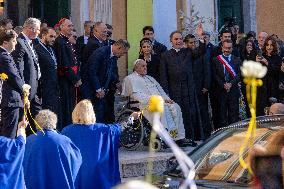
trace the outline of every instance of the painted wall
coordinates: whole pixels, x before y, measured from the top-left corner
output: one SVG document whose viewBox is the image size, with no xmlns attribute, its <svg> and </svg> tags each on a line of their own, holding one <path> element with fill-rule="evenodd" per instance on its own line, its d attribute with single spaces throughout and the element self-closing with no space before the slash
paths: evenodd
<svg viewBox="0 0 284 189">
<path fill-rule="evenodd" d="M 127 0 L 127 39 L 129 42 L 131 47 L 128 53 L 128 72 L 132 72 L 133 65 L 132 65 L 134 61 L 138 58 L 139 52 L 140 46 L 139 48 L 139 43 L 143 36 L 142 30 L 144 26 L 148 25 L 152 25 L 153 10 L 152 7 L 152 0 Z"/>
<path fill-rule="evenodd" d="M 256 11 L 257 17 L 257 28 L 258 32 L 262 31 L 266 31 L 270 34 L 277 34 L 283 41 L 284 39 L 284 26 L 283 22 L 284 14 L 284 0 L 257 0 L 257 7 Z"/>
<path fill-rule="evenodd" d="M 168 49 L 171 48 L 170 40 L 169 39 L 170 33 L 176 30 L 177 30 L 177 22 L 176 5 L 176 1 L 172 0 L 153 0 L 153 25 L 155 32 L 156 40 L 162 43 L 168 47 Z"/>
</svg>

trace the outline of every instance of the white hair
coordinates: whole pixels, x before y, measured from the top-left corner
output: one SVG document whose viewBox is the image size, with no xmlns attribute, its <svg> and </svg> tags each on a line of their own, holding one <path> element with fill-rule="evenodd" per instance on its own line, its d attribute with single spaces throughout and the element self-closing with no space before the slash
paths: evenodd
<svg viewBox="0 0 284 189">
<path fill-rule="evenodd" d="M 133 64 L 133 70 L 134 72 L 137 66 L 140 61 L 145 61 L 142 59 L 136 59 Z"/>
<path fill-rule="evenodd" d="M 41 22 L 39 19 L 30 17 L 31 18 L 26 19 L 23 26 L 24 28 L 32 26 L 39 26 L 40 28 Z"/>
<path fill-rule="evenodd" d="M 57 119 L 57 118 L 56 114 L 51 111 L 47 109 L 43 110 L 41 110 L 37 115 L 35 119 L 39 126 L 43 129 L 56 129 Z M 37 129 L 39 129 L 38 127 Z"/>
</svg>

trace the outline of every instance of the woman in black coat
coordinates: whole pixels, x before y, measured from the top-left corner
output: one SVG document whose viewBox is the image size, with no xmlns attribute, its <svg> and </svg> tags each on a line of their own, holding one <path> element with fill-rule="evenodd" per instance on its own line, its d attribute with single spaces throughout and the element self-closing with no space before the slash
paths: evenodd
<svg viewBox="0 0 284 189">
<path fill-rule="evenodd" d="M 257 50 L 256 46 L 254 42 L 255 41 L 249 40 L 248 39 L 245 43 L 243 50 L 241 53 L 241 58 L 242 62 L 245 60 L 251 60 L 255 61 L 256 60 Z"/>
<path fill-rule="evenodd" d="M 147 39 L 148 38 L 143 38 L 140 42 L 140 46 L 139 59 L 142 59 L 146 61 L 147 65 L 147 75 L 151 76 L 152 77 L 159 82 L 159 59 L 155 54 L 153 50 L 153 48 L 151 40 Z"/>
<path fill-rule="evenodd" d="M 266 75 L 263 79 L 264 86 L 266 87 L 266 106 L 270 106 L 271 105 L 269 102 L 269 98 L 274 97 L 278 99 L 279 91 L 279 78 L 281 63 L 281 58 L 279 55 L 277 44 L 274 38 L 270 36 L 266 39 L 266 40 L 262 49 L 263 53 L 262 57 L 258 55 L 256 57 L 256 61 L 260 62 L 267 67 L 268 70 Z"/>
</svg>

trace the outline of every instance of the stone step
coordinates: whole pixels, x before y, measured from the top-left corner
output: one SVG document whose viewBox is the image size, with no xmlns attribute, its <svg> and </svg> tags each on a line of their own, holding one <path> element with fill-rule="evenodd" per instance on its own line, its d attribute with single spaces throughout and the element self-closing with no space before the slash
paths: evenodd
<svg viewBox="0 0 284 189">
<path fill-rule="evenodd" d="M 165 171 L 167 167 L 167 160 L 173 156 L 173 154 L 170 149 L 164 149 L 161 151 L 151 154 L 149 153 L 148 148 L 144 146 L 134 151 L 129 151 L 123 148 L 119 149 L 120 171 L 121 176 L 122 180 L 127 180 L 127 178 L 138 177 L 142 177 L 148 174 L 149 173 L 148 166 L 148 162 L 153 162 L 153 171 L 152 173 L 156 174 L 160 174 L 164 172 Z M 187 153 L 193 150 L 195 148 L 191 147 L 187 147 L 182 149 Z"/>
</svg>

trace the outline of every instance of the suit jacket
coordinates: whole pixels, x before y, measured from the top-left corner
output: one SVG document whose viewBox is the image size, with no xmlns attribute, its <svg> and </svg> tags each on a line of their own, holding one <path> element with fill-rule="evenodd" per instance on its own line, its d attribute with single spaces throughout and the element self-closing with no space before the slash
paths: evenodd
<svg viewBox="0 0 284 189">
<path fill-rule="evenodd" d="M 95 50 L 106 45 L 104 42 L 100 43 L 100 41 L 95 37 L 91 37 L 93 38 L 89 38 L 88 42 L 83 51 L 83 59 L 82 57 L 83 63 L 86 63 L 87 62 L 89 58 Z"/>
<path fill-rule="evenodd" d="M 29 99 L 30 97 L 30 100 L 34 98 L 37 92 L 39 76 L 40 69 L 39 68 L 36 52 L 31 49 L 27 41 L 23 35 L 22 33 L 18 36 L 17 40 L 18 42 L 16 46 L 14 51 L 11 53 L 18 68 L 20 73 L 21 78 L 25 81 L 23 82 L 31 86 L 30 94 Z"/>
<path fill-rule="evenodd" d="M 109 66 L 112 62 L 112 70 L 110 76 L 109 83 L 106 89 L 113 90 L 115 90 L 115 85 L 119 82 L 118 73 L 117 62 L 117 58 L 115 57 L 110 58 L 111 52 L 111 47 L 107 46 L 98 49 L 94 51 L 92 55 L 90 57 L 82 74 L 82 84 L 81 89 L 84 98 L 89 98 L 89 99 L 94 97 L 96 90 L 100 89 L 105 87 L 106 82 L 108 79 L 107 73 L 109 68 Z"/>
<path fill-rule="evenodd" d="M 79 37 L 78 36 L 76 43 L 76 45 L 75 45 L 78 57 L 78 59 L 82 64 L 83 59 L 83 55 L 84 49 L 86 45 L 85 43 L 84 45 L 84 35 L 83 35 Z"/>
<path fill-rule="evenodd" d="M 162 44 L 157 41 L 154 41 L 153 50 L 156 55 L 159 56 L 164 52 L 167 51 L 167 47 L 166 46 Z"/>
<path fill-rule="evenodd" d="M 1 108 L 14 107 L 23 107 L 22 99 L 23 91 L 22 87 L 24 83 L 20 76 L 20 74 L 16 65 L 11 55 L 6 51 L 2 48 L 0 48 L 0 60 L 1 64 L 0 69 L 0 73 L 4 73 L 7 74 L 8 78 L 7 80 L 3 82 L 2 89 L 2 97 Z"/>
<path fill-rule="evenodd" d="M 214 58 L 213 59 L 213 76 L 216 88 L 218 92 L 219 93 L 226 92 L 226 90 L 224 88 L 224 84 L 226 83 L 225 78 L 224 67 L 222 63 L 216 57 Z M 231 58 L 232 63 L 235 65 L 235 71 L 237 75 L 234 78 L 230 73 L 229 75 L 229 79 L 230 80 L 226 81 L 232 84 L 230 91 L 234 92 L 234 93 L 239 95 L 239 92 L 238 83 L 240 80 L 240 63 L 241 63 L 239 58 L 232 55 Z"/>
<path fill-rule="evenodd" d="M 50 47 L 42 46 L 45 44 L 38 44 L 35 48 L 36 51 L 38 55 L 39 59 L 38 59 L 41 71 L 41 75 L 42 75 L 40 80 L 41 86 L 41 95 L 43 103 L 43 108 L 48 108 L 48 105 L 47 107 L 45 106 L 47 101 L 50 101 L 49 106 L 55 103 L 54 97 L 58 97 L 58 92 L 57 71 L 57 64 L 54 51 Z M 52 56 L 51 52 L 47 51 L 51 49 L 54 56 L 54 59 Z M 50 108 L 49 108 L 49 109 L 53 110 Z"/>
</svg>

